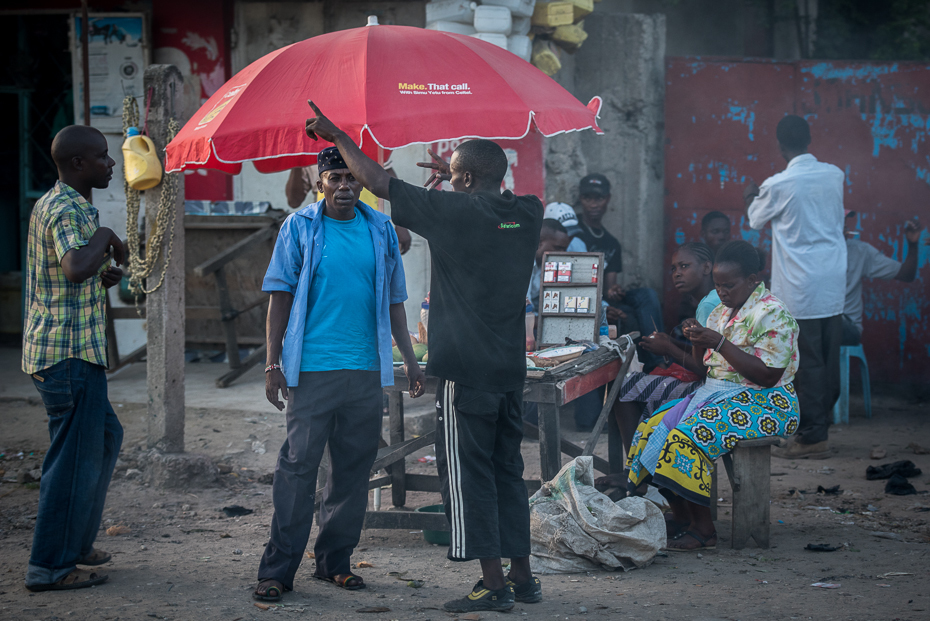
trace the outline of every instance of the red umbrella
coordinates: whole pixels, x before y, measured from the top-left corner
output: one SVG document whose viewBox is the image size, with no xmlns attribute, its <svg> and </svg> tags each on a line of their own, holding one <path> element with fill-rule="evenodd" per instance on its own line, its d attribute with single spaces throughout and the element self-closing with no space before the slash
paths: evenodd
<svg viewBox="0 0 930 621">
<path fill-rule="evenodd" d="M 245 161 L 252 161 L 261 172 L 274 172 L 315 163 L 317 154 L 330 144 L 309 139 L 303 131 L 305 120 L 313 115 L 306 101 L 310 98 L 369 155 L 414 144 L 466 138 L 520 139 L 534 127 L 547 136 L 590 128 L 602 133 L 595 122 L 601 101 L 597 96 L 586 106 L 541 71 L 506 50 L 473 37 L 411 27 L 375 25 L 321 35 L 277 50 L 247 66 L 214 94 L 188 122 L 167 147 L 166 169 L 170 172 L 196 168 L 212 168 L 236 175 Z"/>
</svg>

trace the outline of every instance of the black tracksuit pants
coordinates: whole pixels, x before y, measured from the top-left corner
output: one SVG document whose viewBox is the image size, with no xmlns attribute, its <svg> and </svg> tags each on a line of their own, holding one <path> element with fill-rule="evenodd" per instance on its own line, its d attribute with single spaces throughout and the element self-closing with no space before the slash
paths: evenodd
<svg viewBox="0 0 930 621">
<path fill-rule="evenodd" d="M 492 393 L 441 379 L 437 394 L 437 462 L 445 511 L 451 527 L 451 542 L 447 558 L 457 561 L 498 558 L 522 558 L 530 555 L 529 510 L 527 492 L 523 479 L 524 465 L 520 449 L 523 437 L 522 392 Z"/>
</svg>

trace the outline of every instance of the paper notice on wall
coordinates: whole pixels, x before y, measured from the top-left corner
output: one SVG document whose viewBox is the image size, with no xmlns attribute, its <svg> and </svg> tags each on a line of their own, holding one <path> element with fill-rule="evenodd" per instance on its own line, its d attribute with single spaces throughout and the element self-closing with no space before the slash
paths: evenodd
<svg viewBox="0 0 930 621">
<path fill-rule="evenodd" d="M 148 58 L 148 41 L 145 18 L 142 14 L 93 14 L 89 14 L 88 46 L 88 62 L 91 124 L 102 131 L 117 133 L 122 131 L 122 106 L 124 98 L 128 95 L 139 98 L 140 108 L 145 109 L 141 98 L 143 91 L 143 74 Z M 83 51 L 81 40 L 82 18 L 76 15 L 72 20 L 71 43 L 74 92 L 74 116 L 76 125 L 84 123 L 84 79 L 82 59 Z"/>
</svg>

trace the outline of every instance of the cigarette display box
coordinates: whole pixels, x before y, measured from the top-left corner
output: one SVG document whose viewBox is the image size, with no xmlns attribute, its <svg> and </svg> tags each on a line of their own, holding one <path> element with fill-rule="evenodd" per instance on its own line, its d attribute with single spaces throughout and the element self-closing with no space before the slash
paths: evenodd
<svg viewBox="0 0 930 621">
<path fill-rule="evenodd" d="M 556 345 L 564 345 L 566 340 L 598 342 L 602 317 L 601 304 L 603 281 L 604 257 L 601 253 L 546 252 L 543 258 L 539 298 L 535 302 L 538 312 L 536 335 L 537 346 L 541 348 Z"/>
</svg>

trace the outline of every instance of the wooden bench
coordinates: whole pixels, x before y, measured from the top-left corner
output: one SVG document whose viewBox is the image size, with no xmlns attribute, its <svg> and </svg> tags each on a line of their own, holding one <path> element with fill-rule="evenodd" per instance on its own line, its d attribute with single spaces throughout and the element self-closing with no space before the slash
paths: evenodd
<svg viewBox="0 0 930 621">
<path fill-rule="evenodd" d="M 760 548 L 769 548 L 770 520 L 770 446 L 778 444 L 780 437 L 765 437 L 754 439 L 744 439 L 739 441 L 732 452 L 724 455 L 722 459 L 732 490 L 731 545 L 733 549 L 744 549 L 752 538 Z M 710 507 L 712 520 L 717 520 L 717 468 L 715 467 L 712 476 L 711 499 Z"/>
</svg>

